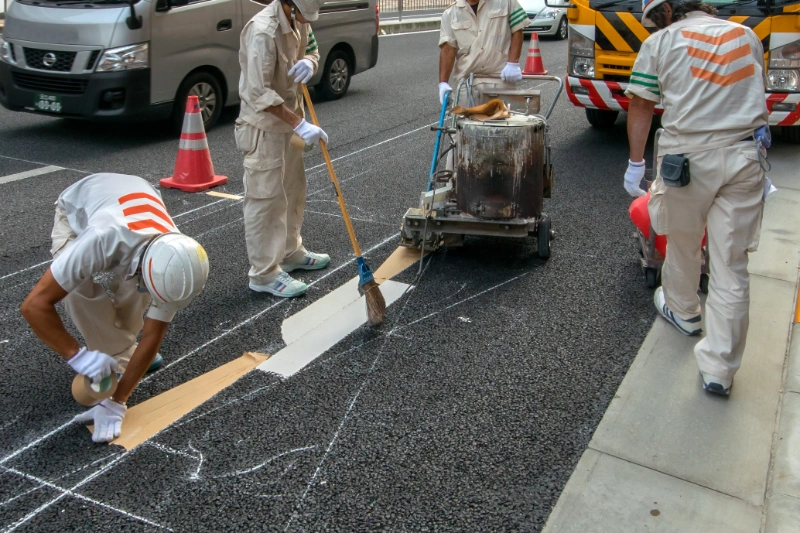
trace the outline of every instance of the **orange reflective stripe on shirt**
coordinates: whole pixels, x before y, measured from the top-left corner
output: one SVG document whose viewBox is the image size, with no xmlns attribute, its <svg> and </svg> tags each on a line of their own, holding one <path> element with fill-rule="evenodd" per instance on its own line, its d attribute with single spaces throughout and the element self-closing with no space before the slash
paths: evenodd
<svg viewBox="0 0 800 533">
<path fill-rule="evenodd" d="M 141 192 L 132 193 L 122 196 L 118 200 L 121 205 L 130 201 L 138 199 L 148 199 L 153 201 L 159 204 L 166 209 L 166 208 L 162 201 L 157 197 L 153 195 L 147 193 Z"/>
<path fill-rule="evenodd" d="M 754 75 L 755 73 L 755 66 L 752 64 L 744 67 L 727 75 L 723 75 L 703 69 L 695 67 L 691 67 L 692 76 L 696 78 L 703 79 L 722 86 L 728 86 Z"/>
<path fill-rule="evenodd" d="M 737 59 L 745 57 L 751 54 L 751 48 L 747 43 L 724 54 L 720 54 L 704 50 L 690 46 L 687 49 L 689 56 L 704 60 L 721 65 L 726 65 Z"/>
<path fill-rule="evenodd" d="M 175 225 L 171 218 L 166 212 L 166 208 L 161 200 L 157 197 L 148 193 L 141 192 L 127 194 L 117 199 L 121 205 L 135 200 L 149 200 L 154 202 L 165 209 L 162 210 L 155 206 L 148 204 L 142 204 L 124 208 L 122 212 L 125 217 L 129 217 L 134 215 L 149 214 L 154 215 L 163 221 L 174 229 Z M 134 220 L 127 223 L 127 227 L 132 230 L 154 229 L 162 233 L 167 233 L 173 231 L 153 218 L 146 218 L 141 220 Z"/>
<path fill-rule="evenodd" d="M 132 230 L 150 229 L 154 229 L 162 233 L 167 233 L 172 231 L 159 223 L 150 219 L 146 220 L 141 220 L 127 223 L 128 228 Z"/>
<path fill-rule="evenodd" d="M 739 27 L 728 31 L 718 36 L 712 36 L 701 33 L 683 30 L 681 30 L 681 34 L 686 38 L 718 46 L 734 40 L 736 38 L 745 36 L 745 32 L 743 28 Z"/>
<path fill-rule="evenodd" d="M 150 213 L 160 218 L 170 225 L 174 227 L 174 224 L 171 218 L 165 213 L 157 208 L 152 206 L 148 204 L 144 204 L 123 209 L 123 215 L 127 216 L 132 215 L 146 213 Z"/>
</svg>

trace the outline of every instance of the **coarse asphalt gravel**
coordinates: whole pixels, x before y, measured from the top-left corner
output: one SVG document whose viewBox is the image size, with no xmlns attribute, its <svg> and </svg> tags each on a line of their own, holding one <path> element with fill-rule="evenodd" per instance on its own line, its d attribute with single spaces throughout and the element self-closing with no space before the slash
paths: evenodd
<svg viewBox="0 0 800 533">
<path fill-rule="evenodd" d="M 136 174 L 154 182 L 171 174 L 178 142 L 161 125 L 101 126 L 0 110 L 0 176 L 55 164 L 67 169 L 3 185 L 0 218 L 0 374 L 0 528 L 24 531 L 63 530 L 288 531 L 539 531 L 656 316 L 639 267 L 622 181 L 628 153 L 623 117 L 609 133 L 591 130 L 582 113 L 562 97 L 550 122 L 557 179 L 552 199 L 544 201 L 557 235 L 549 261 L 536 257 L 534 240 L 471 238 L 462 249 L 443 250 L 431 255 L 420 278 L 413 267 L 396 278 L 417 287 L 390 308 L 381 329 L 359 329 L 298 374 L 284 381 L 262 372 L 251 373 L 130 454 L 114 446 L 92 444 L 86 428 L 68 421 L 82 409 L 70 398 L 71 369 L 37 340 L 18 313 L 19 304 L 47 267 L 54 201 L 61 190 L 90 172 L 107 171 Z M 303 239 L 308 249 L 331 254 L 331 269 L 298 275 L 312 285 L 305 298 L 288 301 L 249 291 L 240 201 L 163 189 L 164 199 L 180 228 L 207 247 L 212 276 L 203 294 L 176 319 L 161 350 L 168 366 L 146 378 L 129 401 L 134 405 L 250 351 L 274 353 L 282 348 L 281 321 L 355 276 L 355 264 L 331 272 L 353 257 L 318 149 L 307 155 L 309 195 Z M 427 127 L 438 118 L 436 33 L 381 37 L 378 67 L 355 77 L 344 100 L 317 104 L 335 162 L 361 243 L 374 270 L 396 247 L 399 224 L 405 209 L 416 204 L 427 176 L 435 136 Z M 242 193 L 242 160 L 233 143 L 234 107 L 208 135 L 216 171 L 231 179 L 220 191 Z M 565 75 L 566 42 L 542 41 L 543 60 L 552 74 Z"/>
</svg>

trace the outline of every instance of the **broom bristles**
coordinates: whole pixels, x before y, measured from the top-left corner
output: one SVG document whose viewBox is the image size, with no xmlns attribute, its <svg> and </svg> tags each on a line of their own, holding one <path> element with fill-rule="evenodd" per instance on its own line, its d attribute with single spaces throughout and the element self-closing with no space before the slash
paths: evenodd
<svg viewBox="0 0 800 533">
<path fill-rule="evenodd" d="M 362 286 L 365 296 L 367 309 L 368 323 L 374 326 L 382 323 L 385 317 L 386 303 L 379 286 L 375 281 L 370 281 Z"/>
</svg>

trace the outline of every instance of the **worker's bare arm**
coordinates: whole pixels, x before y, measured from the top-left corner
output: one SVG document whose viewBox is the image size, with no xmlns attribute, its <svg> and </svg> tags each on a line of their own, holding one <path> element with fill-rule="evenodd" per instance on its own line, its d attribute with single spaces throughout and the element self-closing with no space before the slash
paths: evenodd
<svg viewBox="0 0 800 533">
<path fill-rule="evenodd" d="M 439 83 L 445 83 L 449 81 L 455 62 L 457 49 L 445 43 L 440 46 L 439 69 Z"/>
<path fill-rule="evenodd" d="M 21 312 L 33 331 L 45 344 L 67 360 L 74 356 L 81 349 L 78 341 L 70 335 L 64 326 L 55 305 L 69 294 L 57 283 L 49 268 L 45 273 L 26 298 L 21 307 Z"/>
<path fill-rule="evenodd" d="M 282 105 L 267 107 L 266 110 L 268 113 L 272 114 L 284 122 L 288 124 L 294 129 L 302 122 L 302 118 L 290 110 L 285 104 L 280 104 Z"/>
<path fill-rule="evenodd" d="M 637 162 L 643 161 L 645 149 L 651 126 L 655 102 L 633 95 L 630 101 L 628 112 L 627 127 L 630 149 L 630 161 Z"/>
<path fill-rule="evenodd" d="M 518 63 L 520 60 L 524 39 L 523 30 L 520 29 L 512 34 L 508 57 L 508 62 L 514 63 Z"/>
<path fill-rule="evenodd" d="M 146 318 L 144 322 L 141 339 L 122 377 L 112 398 L 116 402 L 124 404 L 127 400 L 146 372 L 159 350 L 168 329 L 169 323 L 150 318 Z"/>
</svg>

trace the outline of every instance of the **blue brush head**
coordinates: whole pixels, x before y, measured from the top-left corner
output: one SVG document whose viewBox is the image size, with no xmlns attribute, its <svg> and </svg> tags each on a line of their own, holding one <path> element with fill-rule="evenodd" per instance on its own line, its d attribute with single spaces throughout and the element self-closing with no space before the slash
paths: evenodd
<svg viewBox="0 0 800 533">
<path fill-rule="evenodd" d="M 358 284 L 361 286 L 374 281 L 373 273 L 362 257 L 357 257 L 358 273 L 360 279 Z"/>
</svg>

